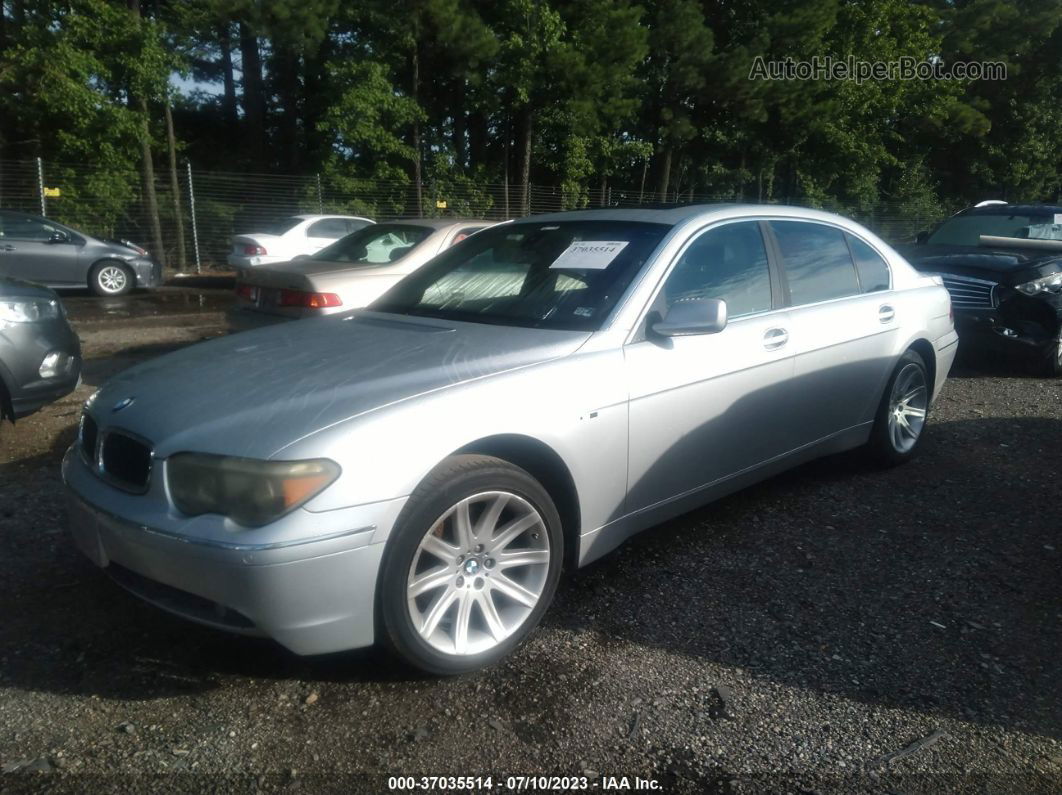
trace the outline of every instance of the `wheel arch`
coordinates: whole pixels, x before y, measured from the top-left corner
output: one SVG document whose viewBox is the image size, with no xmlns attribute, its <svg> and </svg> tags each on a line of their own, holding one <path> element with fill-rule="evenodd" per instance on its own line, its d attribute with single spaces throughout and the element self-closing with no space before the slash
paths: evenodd
<svg viewBox="0 0 1062 795">
<path fill-rule="evenodd" d="M 937 367 L 936 352 L 932 344 L 927 340 L 923 338 L 919 338 L 914 340 L 907 346 L 906 350 L 912 350 L 920 355 L 926 365 L 928 372 L 928 382 L 930 393 L 930 400 L 935 396 L 935 391 Z"/>
<path fill-rule="evenodd" d="M 121 267 L 132 277 L 134 285 L 136 281 L 136 274 L 133 268 L 126 262 L 117 257 L 109 255 L 104 255 L 93 261 L 90 265 L 85 275 L 86 283 L 91 289 L 91 280 L 96 269 L 100 266 L 105 264 L 112 263 Z"/>
<path fill-rule="evenodd" d="M 581 520 L 581 513 L 578 492 L 569 468 L 560 455 L 550 446 L 538 439 L 520 434 L 498 434 L 473 441 L 454 451 L 452 455 L 473 453 L 492 456 L 506 461 L 525 470 L 541 483 L 554 501 L 561 519 L 565 545 L 564 567 L 571 570 L 577 567 Z"/>
</svg>

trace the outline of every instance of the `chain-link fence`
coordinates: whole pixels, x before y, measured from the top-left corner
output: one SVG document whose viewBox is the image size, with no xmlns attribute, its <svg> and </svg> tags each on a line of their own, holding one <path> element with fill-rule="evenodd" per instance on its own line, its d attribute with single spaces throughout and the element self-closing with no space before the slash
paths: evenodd
<svg viewBox="0 0 1062 795">
<path fill-rule="evenodd" d="M 225 268 L 232 234 L 245 233 L 289 215 L 305 213 L 333 213 L 359 215 L 379 220 L 445 215 L 498 220 L 548 212 L 589 207 L 634 207 L 652 204 L 756 201 L 739 195 L 709 195 L 690 192 L 669 192 L 666 197 L 645 188 L 609 187 L 570 189 L 558 186 L 475 183 L 465 180 L 425 183 L 419 193 L 412 183 L 372 181 L 312 174 L 299 176 L 202 171 L 185 162 L 178 170 L 175 187 L 169 169 L 157 171 L 154 179 L 163 250 L 154 254 L 168 267 L 180 270 Z M 115 169 L 83 164 L 34 161 L 0 161 L 0 208 L 41 214 L 99 237 L 130 240 L 152 250 L 156 249 L 140 174 L 136 168 Z M 891 243 L 903 241 L 940 220 L 950 211 L 946 207 L 882 202 L 871 207 L 855 209 L 838 204 L 820 205 L 858 219 Z M 777 202 L 783 204 L 810 204 L 798 197 Z"/>
</svg>

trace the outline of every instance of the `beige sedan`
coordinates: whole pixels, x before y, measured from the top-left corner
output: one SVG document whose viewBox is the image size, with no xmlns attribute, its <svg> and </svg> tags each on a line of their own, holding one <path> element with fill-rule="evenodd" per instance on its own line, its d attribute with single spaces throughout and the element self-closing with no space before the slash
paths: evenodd
<svg viewBox="0 0 1062 795">
<path fill-rule="evenodd" d="M 245 271 L 239 276 L 236 287 L 237 304 L 229 315 L 230 325 L 235 331 L 281 320 L 321 316 L 366 306 L 405 276 L 419 268 L 436 255 L 493 223 L 489 221 L 447 218 L 443 219 L 415 219 L 371 225 L 344 237 L 310 257 L 259 267 Z"/>
</svg>

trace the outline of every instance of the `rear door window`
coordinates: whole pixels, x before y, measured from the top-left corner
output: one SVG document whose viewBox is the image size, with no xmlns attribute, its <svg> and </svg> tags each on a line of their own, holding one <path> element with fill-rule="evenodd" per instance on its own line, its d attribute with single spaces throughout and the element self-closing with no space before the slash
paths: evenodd
<svg viewBox="0 0 1062 795">
<path fill-rule="evenodd" d="M 770 226 L 777 240 L 783 260 L 793 306 L 811 304 L 860 294 L 860 290 L 854 263 L 844 234 L 840 229 L 813 222 L 797 221 L 771 221 Z"/>
</svg>

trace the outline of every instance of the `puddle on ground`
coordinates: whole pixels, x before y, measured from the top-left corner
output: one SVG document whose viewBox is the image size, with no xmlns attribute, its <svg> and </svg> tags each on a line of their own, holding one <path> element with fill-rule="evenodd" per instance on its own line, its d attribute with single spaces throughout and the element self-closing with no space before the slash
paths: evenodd
<svg viewBox="0 0 1062 795">
<path fill-rule="evenodd" d="M 66 292 L 61 297 L 71 320 L 83 322 L 116 318 L 133 318 L 180 314 L 216 313 L 227 309 L 233 302 L 232 284 L 226 289 L 219 284 L 216 288 L 212 285 L 210 289 L 176 288 L 165 288 L 155 291 L 142 291 L 119 297 L 96 297 L 86 291 Z"/>
</svg>

